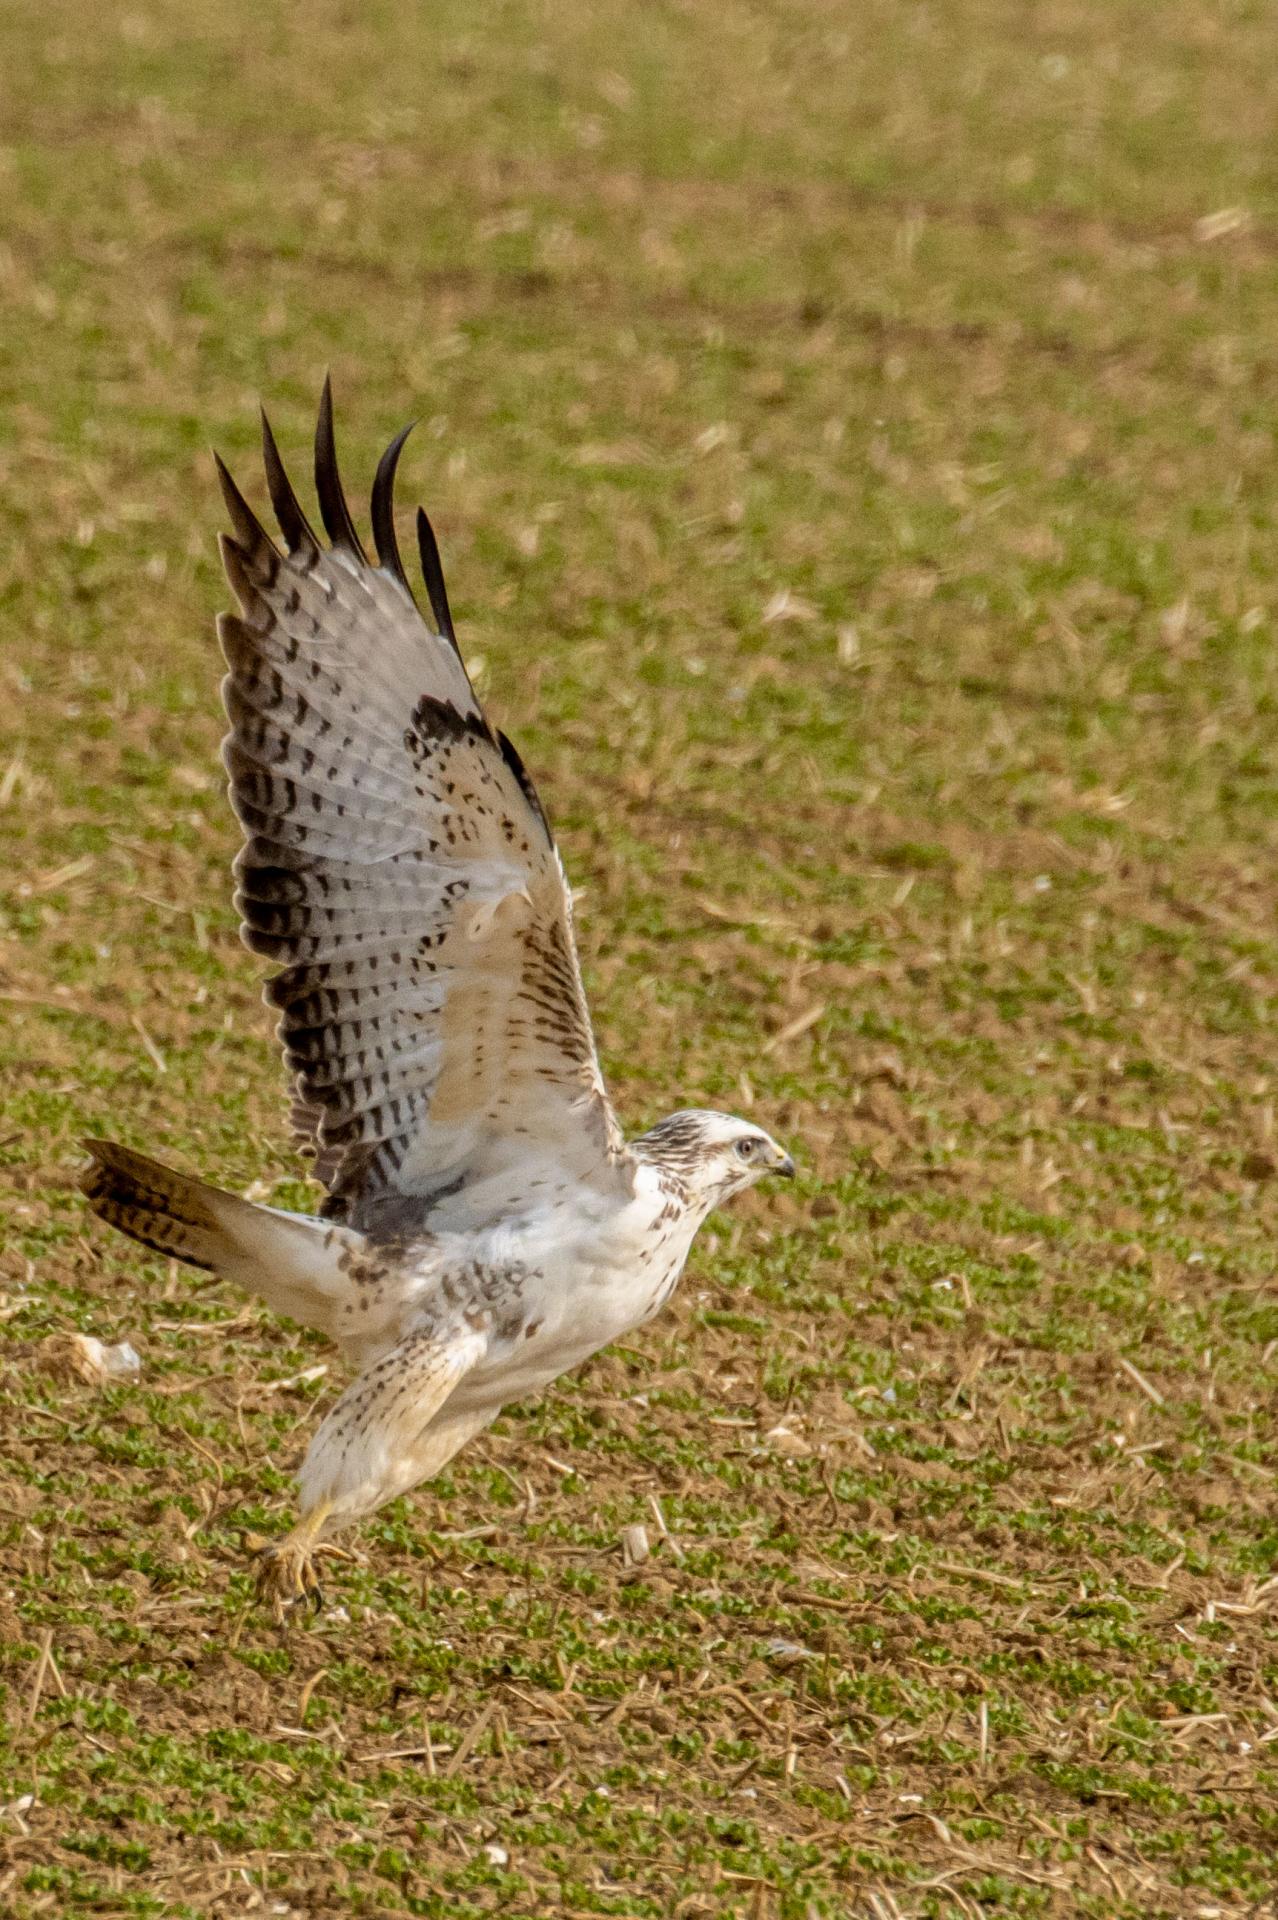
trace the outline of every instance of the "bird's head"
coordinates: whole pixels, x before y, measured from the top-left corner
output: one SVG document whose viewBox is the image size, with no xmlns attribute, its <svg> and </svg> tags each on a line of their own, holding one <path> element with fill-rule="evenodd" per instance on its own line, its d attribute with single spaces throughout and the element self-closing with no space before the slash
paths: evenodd
<svg viewBox="0 0 1278 1920">
<path fill-rule="evenodd" d="M 791 1156 L 765 1131 L 751 1122 L 713 1110 L 683 1110 L 664 1119 L 631 1144 L 639 1158 L 676 1177 L 694 1205 L 700 1203 L 707 1212 L 763 1177 L 773 1174 L 792 1179 L 797 1169 Z"/>
</svg>

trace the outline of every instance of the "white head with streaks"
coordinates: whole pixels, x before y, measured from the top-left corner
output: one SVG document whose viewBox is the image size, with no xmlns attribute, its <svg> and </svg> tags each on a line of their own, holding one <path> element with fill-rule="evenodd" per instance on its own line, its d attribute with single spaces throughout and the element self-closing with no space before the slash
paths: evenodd
<svg viewBox="0 0 1278 1920">
<path fill-rule="evenodd" d="M 632 1151 L 641 1162 L 652 1165 L 683 1189 L 690 1204 L 705 1213 L 769 1174 L 792 1179 L 797 1169 L 791 1155 L 757 1124 L 713 1110 L 689 1109 L 674 1113 L 631 1142 Z"/>
</svg>

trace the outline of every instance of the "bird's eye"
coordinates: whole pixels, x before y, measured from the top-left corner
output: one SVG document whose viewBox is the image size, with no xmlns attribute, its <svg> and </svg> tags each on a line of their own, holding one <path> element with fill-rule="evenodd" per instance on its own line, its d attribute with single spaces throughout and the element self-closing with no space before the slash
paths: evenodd
<svg viewBox="0 0 1278 1920">
<path fill-rule="evenodd" d="M 755 1158 L 760 1144 L 757 1138 L 751 1137 L 745 1137 L 735 1142 L 735 1153 L 742 1160 L 748 1162 Z"/>
</svg>

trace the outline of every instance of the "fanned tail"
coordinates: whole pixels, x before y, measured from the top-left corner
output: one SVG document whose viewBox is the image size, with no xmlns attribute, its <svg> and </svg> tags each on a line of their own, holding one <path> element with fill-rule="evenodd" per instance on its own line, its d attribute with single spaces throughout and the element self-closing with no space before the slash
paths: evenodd
<svg viewBox="0 0 1278 1920">
<path fill-rule="evenodd" d="M 80 1183 L 94 1211 L 107 1222 L 151 1249 L 236 1282 L 264 1299 L 274 1310 L 336 1337 L 367 1330 L 350 1314 L 351 1270 L 367 1257 L 363 1235 L 307 1215 L 257 1205 L 115 1143 L 90 1138 L 82 1142 L 94 1162 Z"/>
<path fill-rule="evenodd" d="M 94 1161 L 80 1184 L 96 1213 L 115 1227 L 151 1249 L 207 1271 L 222 1271 L 245 1251 L 232 1232 L 236 1213 L 250 1219 L 261 1210 L 197 1179 L 180 1173 L 142 1154 L 107 1140 L 87 1139 L 82 1143 Z"/>
</svg>

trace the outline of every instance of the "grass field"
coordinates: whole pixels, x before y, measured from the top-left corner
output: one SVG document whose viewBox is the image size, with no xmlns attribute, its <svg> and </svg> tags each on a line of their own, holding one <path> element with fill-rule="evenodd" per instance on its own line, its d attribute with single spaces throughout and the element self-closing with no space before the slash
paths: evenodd
<svg viewBox="0 0 1278 1920">
<path fill-rule="evenodd" d="M 930 4 L 354 4 L 12 5 L 0 23 L 0 835 L 0 1169 L 4 1467 L 0 1471 L 0 1911 L 36 1915 L 955 1916 L 1256 1917 L 1278 1913 L 1278 1139 L 1276 1135 L 1278 178 L 1273 14 L 1257 0 L 930 0 Z M 748 1111 L 795 1148 L 804 1178 L 710 1223 L 674 1307 L 647 1331 L 504 1419 L 439 1482 L 365 1527 L 320 1616 L 281 1633 L 251 1603 L 245 1537 L 282 1529 L 305 1436 L 340 1378 L 325 1349 L 239 1295 L 110 1237 L 77 1198 L 78 1136 L 105 1131 L 232 1185 L 301 1196 L 257 966 L 239 949 L 226 872 L 235 842 L 219 769 L 215 443 L 259 502 L 254 409 L 261 394 L 300 473 L 324 368 L 332 366 L 346 477 L 367 480 L 391 431 L 419 414 L 403 484 L 435 517 L 467 660 L 538 777 L 577 887 L 587 979 L 613 1093 L 632 1127 L 689 1102 Z M 42 1368 L 42 1343 L 73 1327 L 139 1347 L 142 1382 L 95 1391 Z M 646 1524 L 653 1557 L 627 1568 L 619 1539 Z"/>
</svg>

